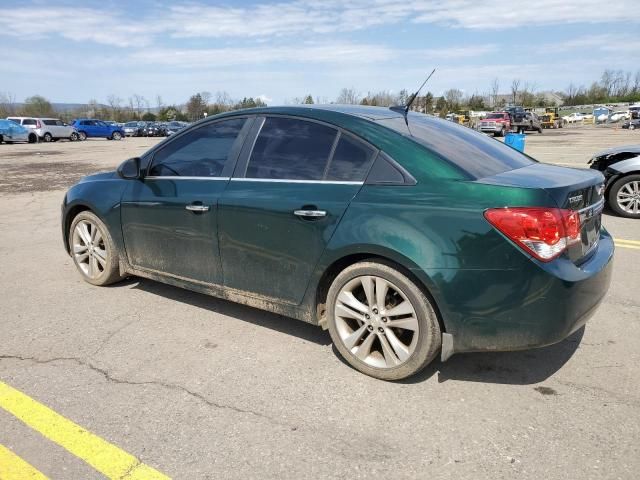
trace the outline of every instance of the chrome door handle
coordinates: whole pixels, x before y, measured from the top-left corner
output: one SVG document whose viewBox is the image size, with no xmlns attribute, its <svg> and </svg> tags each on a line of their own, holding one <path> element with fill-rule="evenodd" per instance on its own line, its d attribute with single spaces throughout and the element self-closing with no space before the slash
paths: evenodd
<svg viewBox="0 0 640 480">
<path fill-rule="evenodd" d="M 210 207 L 205 205 L 187 205 L 185 208 L 190 211 L 195 212 L 206 212 L 210 210 Z"/>
<path fill-rule="evenodd" d="M 296 210 L 292 213 L 297 216 L 301 217 L 310 218 L 316 218 L 325 217 L 327 214 L 327 212 L 323 210 Z"/>
</svg>

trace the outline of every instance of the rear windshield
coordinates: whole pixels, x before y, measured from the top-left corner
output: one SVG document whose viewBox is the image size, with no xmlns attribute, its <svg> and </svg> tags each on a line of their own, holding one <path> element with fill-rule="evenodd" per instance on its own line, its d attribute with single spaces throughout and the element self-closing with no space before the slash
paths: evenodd
<svg viewBox="0 0 640 480">
<path fill-rule="evenodd" d="M 484 118 L 491 119 L 499 119 L 504 118 L 504 114 L 489 114 Z"/>
<path fill-rule="evenodd" d="M 455 165 L 472 177 L 477 179 L 524 167 L 536 163 L 533 159 L 506 145 L 501 142 L 469 128 L 431 116 L 410 112 L 408 129 L 402 117 L 377 120 L 380 124 L 395 130 L 404 135 L 408 135 L 421 144 L 434 154 Z"/>
</svg>

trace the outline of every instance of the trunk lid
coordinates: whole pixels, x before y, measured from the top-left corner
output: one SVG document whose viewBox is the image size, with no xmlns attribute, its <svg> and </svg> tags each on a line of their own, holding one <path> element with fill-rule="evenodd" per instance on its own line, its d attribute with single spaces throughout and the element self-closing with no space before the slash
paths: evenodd
<svg viewBox="0 0 640 480">
<path fill-rule="evenodd" d="M 599 172 L 592 169 L 570 168 L 541 163 L 537 163 L 529 166 L 501 173 L 478 180 L 482 183 L 527 188 L 543 189 L 550 195 L 559 208 L 580 212 L 581 234 L 580 241 L 571 245 L 567 248 L 567 256 L 576 263 L 583 261 L 596 250 L 601 226 L 601 216 L 604 205 L 604 176 Z"/>
</svg>

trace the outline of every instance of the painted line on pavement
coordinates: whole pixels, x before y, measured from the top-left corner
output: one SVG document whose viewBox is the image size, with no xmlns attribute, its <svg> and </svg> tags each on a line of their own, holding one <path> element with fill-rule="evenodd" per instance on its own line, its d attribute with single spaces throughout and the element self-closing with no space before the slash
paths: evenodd
<svg viewBox="0 0 640 480">
<path fill-rule="evenodd" d="M 616 239 L 614 239 L 614 244 L 618 247 L 633 249 L 637 249 L 640 250 L 640 242 L 635 241 L 631 241 Z"/>
<path fill-rule="evenodd" d="M 49 408 L 3 382 L 0 380 L 0 407 L 15 416 L 25 424 L 87 463 L 110 479 L 144 480 L 166 480 L 170 478 L 145 464 L 140 460 L 62 416 Z"/>
<path fill-rule="evenodd" d="M 0 479 L 5 480 L 49 480 L 46 476 L 32 466 L 7 448 L 0 444 Z"/>
</svg>

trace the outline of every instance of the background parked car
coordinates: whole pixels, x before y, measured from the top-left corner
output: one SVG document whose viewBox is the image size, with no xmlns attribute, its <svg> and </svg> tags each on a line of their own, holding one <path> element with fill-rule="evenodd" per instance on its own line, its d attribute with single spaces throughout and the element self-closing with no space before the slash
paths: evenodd
<svg viewBox="0 0 640 480">
<path fill-rule="evenodd" d="M 185 122 L 173 121 L 172 122 L 168 122 L 167 127 L 167 135 L 171 135 L 176 133 L 184 128 L 189 124 Z"/>
<path fill-rule="evenodd" d="M 31 129 L 26 128 L 12 121 L 0 119 L 0 143 L 4 142 L 7 143 L 19 142 L 38 143 L 38 135 Z"/>
<path fill-rule="evenodd" d="M 569 115 L 565 116 L 562 117 L 563 121 L 570 124 L 573 123 L 580 123 L 586 120 L 592 120 L 593 118 L 593 114 L 586 113 L 582 112 L 574 112 Z"/>
<path fill-rule="evenodd" d="M 121 140 L 125 135 L 124 130 L 120 127 L 110 125 L 103 121 L 95 119 L 77 119 L 72 123 L 77 130 L 81 140 L 85 140 L 87 138 L 105 138 L 108 140 Z"/>
<path fill-rule="evenodd" d="M 609 122 L 617 122 L 623 120 L 628 120 L 630 117 L 628 111 L 617 111 L 612 113 L 611 113 L 609 117 Z"/>
<path fill-rule="evenodd" d="M 628 129 L 633 130 L 639 128 L 640 128 L 640 119 L 632 119 L 634 120 L 629 120 L 624 122 L 621 126 L 624 129 Z"/>
<path fill-rule="evenodd" d="M 156 137 L 167 136 L 167 129 L 162 124 L 155 122 L 148 122 L 145 126 L 142 131 L 143 136 L 152 137 Z"/>
<path fill-rule="evenodd" d="M 123 129 L 125 136 L 130 136 L 134 137 L 138 136 L 142 136 L 142 130 L 146 124 L 140 121 L 131 121 L 133 122 L 128 122 L 124 124 Z"/>
<path fill-rule="evenodd" d="M 61 119 L 51 118 L 21 117 L 8 117 L 6 119 L 35 131 L 39 138 L 46 142 L 55 141 L 61 139 L 68 139 L 72 141 L 76 141 L 80 138 L 78 133 L 74 127 L 64 123 Z"/>
<path fill-rule="evenodd" d="M 640 218 L 640 145 L 633 145 L 608 149 L 600 152 L 593 156 L 589 162 L 592 168 L 601 171 L 606 178 L 605 195 L 609 205 L 619 215 L 630 218 Z"/>
</svg>

